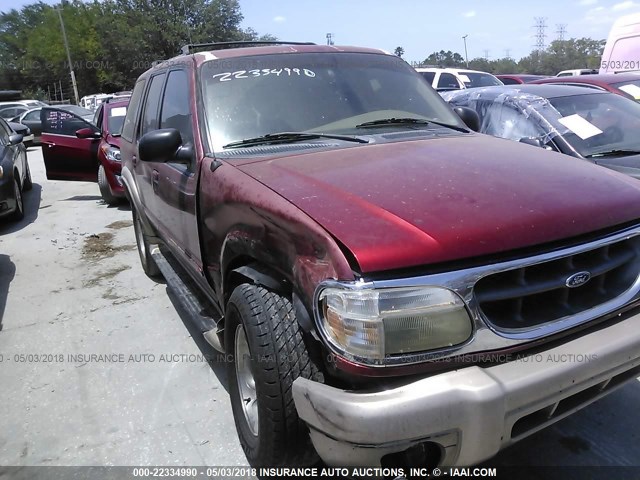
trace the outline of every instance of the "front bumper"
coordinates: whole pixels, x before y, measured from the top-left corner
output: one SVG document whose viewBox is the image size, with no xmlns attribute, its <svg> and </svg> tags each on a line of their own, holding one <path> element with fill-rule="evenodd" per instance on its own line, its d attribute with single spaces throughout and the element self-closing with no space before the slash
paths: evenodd
<svg viewBox="0 0 640 480">
<path fill-rule="evenodd" d="M 471 366 L 432 376 L 392 389 L 365 393 L 342 390 L 298 377 L 293 384 L 293 395 L 298 414 L 309 426 L 312 441 L 318 453 L 327 464 L 346 466 L 379 465 L 384 455 L 403 451 L 417 443 L 432 442 L 439 446 L 442 453 L 440 464 L 450 466 L 469 466 L 491 457 L 502 448 L 561 419 L 610 392 L 627 381 L 640 375 L 640 314 L 636 308 L 633 313 L 624 314 L 619 320 L 567 342 L 529 356 L 486 368 Z"/>
</svg>

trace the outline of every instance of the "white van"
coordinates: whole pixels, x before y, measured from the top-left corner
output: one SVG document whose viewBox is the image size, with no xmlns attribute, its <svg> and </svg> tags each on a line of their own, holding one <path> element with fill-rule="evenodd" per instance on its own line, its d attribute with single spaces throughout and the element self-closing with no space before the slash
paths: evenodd
<svg viewBox="0 0 640 480">
<path fill-rule="evenodd" d="M 602 57 L 599 73 L 618 73 L 630 71 L 640 71 L 640 13 L 620 17 L 613 25 L 608 37 Z"/>
</svg>

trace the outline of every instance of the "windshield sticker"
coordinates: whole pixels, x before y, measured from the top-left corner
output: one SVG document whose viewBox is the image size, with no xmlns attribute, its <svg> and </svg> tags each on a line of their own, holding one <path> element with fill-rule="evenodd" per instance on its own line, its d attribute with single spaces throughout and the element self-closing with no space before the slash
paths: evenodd
<svg viewBox="0 0 640 480">
<path fill-rule="evenodd" d="M 574 133 L 583 140 L 587 139 L 596 135 L 604 133 L 601 130 L 578 114 L 574 114 L 569 116 L 561 118 L 558 121 Z"/>
<path fill-rule="evenodd" d="M 127 107 L 117 107 L 112 109 L 111 110 L 109 115 L 113 117 L 126 116 L 126 111 Z"/>
<path fill-rule="evenodd" d="M 281 68 L 277 69 L 264 69 L 242 70 L 231 72 L 227 72 L 213 75 L 212 79 L 216 79 L 222 82 L 238 79 L 261 77 L 269 76 L 270 75 L 279 77 L 296 76 L 314 78 L 316 75 L 314 71 L 304 68 L 305 69 L 295 68 Z"/>
<path fill-rule="evenodd" d="M 466 84 L 467 83 L 471 83 L 471 82 L 468 76 L 463 74 L 460 74 L 459 77 L 462 82 Z"/>
<path fill-rule="evenodd" d="M 632 84 L 627 84 L 629 85 L 625 85 L 618 87 L 618 88 L 626 93 L 630 94 L 632 96 L 636 99 L 640 99 L 640 87 L 636 85 Z"/>
</svg>

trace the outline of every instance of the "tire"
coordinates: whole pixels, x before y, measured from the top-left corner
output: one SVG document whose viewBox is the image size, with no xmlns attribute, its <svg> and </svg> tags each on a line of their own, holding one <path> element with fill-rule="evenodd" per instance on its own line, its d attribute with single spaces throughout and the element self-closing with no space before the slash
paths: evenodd
<svg viewBox="0 0 640 480">
<path fill-rule="evenodd" d="M 244 284 L 234 290 L 227 305 L 225 328 L 225 346 L 231 360 L 227 363 L 229 390 L 234 418 L 241 445 L 250 464 L 254 466 L 297 465 L 308 465 L 318 462 L 318 457 L 311 443 L 307 427 L 297 414 L 292 395 L 292 386 L 295 379 L 301 377 L 322 381 L 322 374 L 310 358 L 291 303 L 288 299 L 259 286 Z"/>
<path fill-rule="evenodd" d="M 11 214 L 10 219 L 13 221 L 21 221 L 24 217 L 24 203 L 22 195 L 22 190 L 20 184 L 19 176 L 16 174 L 14 177 L 14 192 L 16 199 L 16 207 L 15 212 Z"/>
<path fill-rule="evenodd" d="M 26 173 L 25 178 L 23 185 L 23 191 L 28 191 L 32 189 L 33 185 L 31 176 L 30 169 L 28 162 L 25 162 L 26 169 Z"/>
<path fill-rule="evenodd" d="M 106 173 L 103 165 L 100 165 L 98 172 L 98 183 L 101 195 L 105 203 L 109 205 L 115 205 L 119 203 L 119 198 L 113 195 L 111 192 L 106 175 Z"/>
<path fill-rule="evenodd" d="M 145 236 L 139 215 L 137 213 L 134 207 L 132 205 L 132 211 L 134 228 L 138 251 L 142 266 L 144 271 L 147 276 L 153 279 L 158 279 L 162 277 L 162 275 L 155 261 L 151 255 L 151 247 Z"/>
</svg>

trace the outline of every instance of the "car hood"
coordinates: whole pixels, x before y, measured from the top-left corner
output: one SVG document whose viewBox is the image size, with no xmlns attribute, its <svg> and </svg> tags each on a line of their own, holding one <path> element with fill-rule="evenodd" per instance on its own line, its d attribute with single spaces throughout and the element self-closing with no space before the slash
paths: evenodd
<svg viewBox="0 0 640 480">
<path fill-rule="evenodd" d="M 362 272 L 373 272 L 431 264 L 502 252 L 564 239 L 622 224 L 640 218 L 640 182 L 581 160 L 509 141 L 476 134 L 463 136 L 361 146 L 281 157 L 238 162 L 238 168 L 269 187 L 315 219 L 355 256 Z"/>
</svg>

